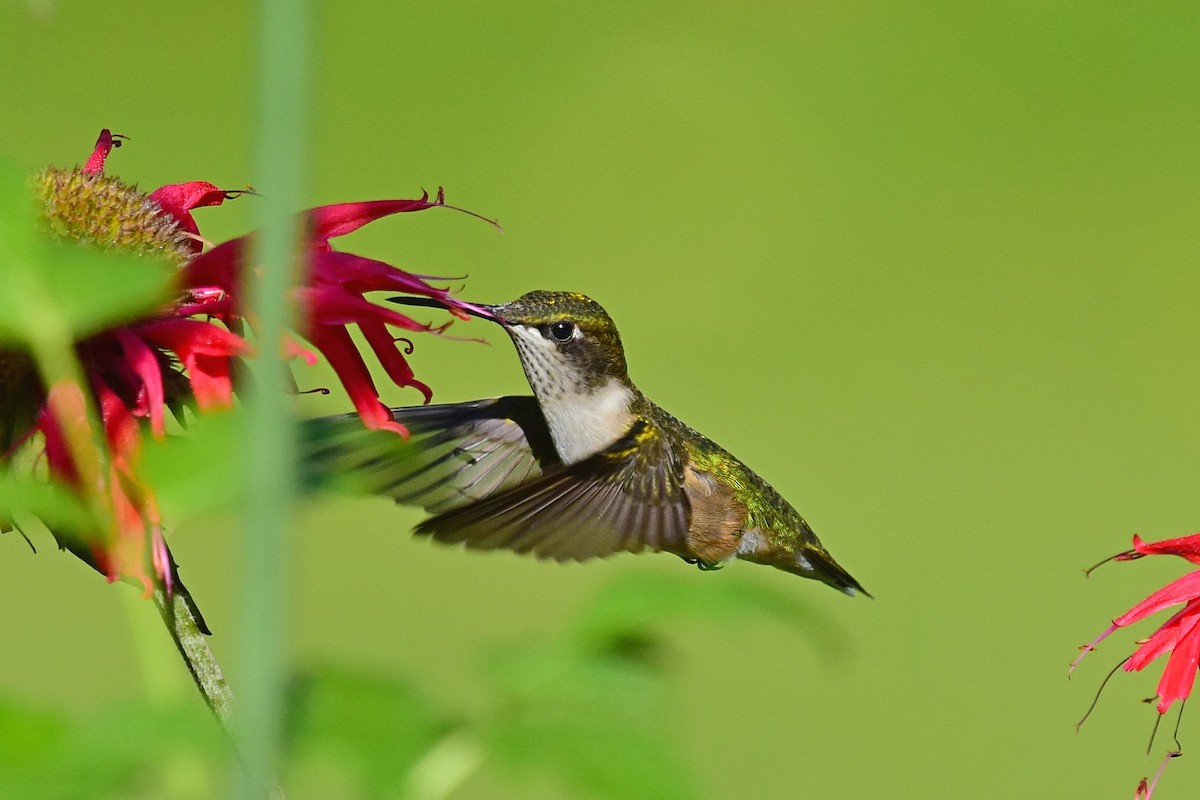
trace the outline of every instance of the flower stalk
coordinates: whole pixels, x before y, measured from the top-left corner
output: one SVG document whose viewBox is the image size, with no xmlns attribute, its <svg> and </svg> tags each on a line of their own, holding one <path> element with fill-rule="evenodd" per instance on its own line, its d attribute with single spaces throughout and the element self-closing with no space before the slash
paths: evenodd
<svg viewBox="0 0 1200 800">
<path fill-rule="evenodd" d="M 169 595 L 160 588 L 155 591 L 154 601 L 177 649 L 205 702 L 216 718 L 228 729 L 234 717 L 235 700 L 220 665 L 208 644 L 208 639 L 190 605 L 181 593 L 176 592 Z"/>
</svg>

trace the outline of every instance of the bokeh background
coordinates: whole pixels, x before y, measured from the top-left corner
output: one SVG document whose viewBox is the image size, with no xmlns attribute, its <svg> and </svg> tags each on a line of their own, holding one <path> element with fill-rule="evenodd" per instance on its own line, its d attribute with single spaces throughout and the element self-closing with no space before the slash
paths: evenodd
<svg viewBox="0 0 1200 800">
<path fill-rule="evenodd" d="M 1067 663 L 1111 618 L 1186 567 L 1170 560 L 1108 566 L 1086 581 L 1081 569 L 1128 546 L 1131 533 L 1159 539 L 1200 529 L 1198 213 L 1200 209 L 1200 10 L 1193 3 L 485 3 L 382 4 L 346 1 L 320 3 L 306 196 L 310 204 L 411 195 L 445 185 L 449 200 L 502 221 L 504 234 L 461 215 L 435 211 L 378 222 L 342 244 L 421 273 L 468 277 L 464 297 L 498 303 L 535 288 L 580 290 L 600 300 L 620 324 L 635 381 L 655 400 L 739 455 L 787 496 L 877 599 L 845 598 L 820 585 L 747 564 L 703 575 L 664 555 L 567 566 L 439 548 L 406 536 L 419 514 L 380 501 L 340 499 L 304 504 L 287 559 L 290 658 L 298 671 L 326 664 L 416 686 L 425 703 L 452 716 L 487 702 L 483 673 L 491 650 L 548 641 L 612 582 L 663 573 L 697 591 L 729 578 L 795 594 L 815 622 L 809 627 L 754 615 L 693 619 L 673 612 L 661 625 L 672 744 L 704 797 L 1128 797 L 1170 744 L 1172 714 L 1147 757 L 1156 674 L 1116 678 L 1081 734 L 1073 729 L 1108 669 L 1130 650 L 1135 633 L 1111 640 L 1068 681 Z M 243 4 L 9 2 L 0 5 L 0 117 L 8 121 L 2 154 L 28 169 L 82 162 L 102 126 L 132 137 L 109 161 L 109 171 L 146 186 L 202 178 L 232 189 L 253 182 L 255 20 Z M 186 684 L 143 679 L 147 651 L 174 658 L 151 613 L 50 544 L 1 537 L 0 693 L 8 704 L 82 716 L 158 691 L 199 705 Z M 412 362 L 442 403 L 526 390 L 516 357 L 503 337 L 475 322 L 456 329 L 494 345 L 420 339 Z M 217 632 L 213 648 L 233 662 L 238 541 L 230 518 L 188 519 L 171 539 L 185 576 Z M 553 774 L 519 777 L 484 763 L 451 797 L 576 797 Z M 1181 797 L 1200 780 L 1195 720 L 1179 728 L 1185 755 L 1168 768 L 1160 796 Z M 206 236 L 219 241 L 251 227 L 254 198 L 197 214 Z M 349 409 L 337 394 L 297 400 L 305 416 Z M 303 388 L 330 382 L 320 370 L 297 374 Z M 412 391 L 387 396 L 394 405 L 420 401 Z"/>
</svg>

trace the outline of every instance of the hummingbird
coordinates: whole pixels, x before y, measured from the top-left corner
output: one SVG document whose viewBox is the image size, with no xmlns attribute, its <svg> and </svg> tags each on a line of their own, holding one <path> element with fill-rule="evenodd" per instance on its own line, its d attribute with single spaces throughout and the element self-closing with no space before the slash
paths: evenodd
<svg viewBox="0 0 1200 800">
<path fill-rule="evenodd" d="M 805 520 L 774 488 L 734 456 L 648 399 L 630 379 L 622 343 L 614 322 L 597 302 L 578 293 L 533 291 L 508 304 L 475 306 L 475 315 L 499 323 L 513 341 L 534 396 L 508 396 L 454 404 L 394 408 L 390 414 L 410 432 L 408 441 L 389 431 L 366 431 L 352 414 L 305 423 L 306 470 L 321 481 L 332 477 L 361 491 L 389 495 L 399 503 L 421 506 L 432 515 L 416 526 L 415 534 L 480 550 L 506 549 L 559 561 L 581 561 L 622 552 L 668 552 L 709 571 L 739 558 L 821 581 L 849 594 L 866 591 L 827 551 Z M 433 298 L 391 298 L 397 303 L 441 307 Z"/>
</svg>

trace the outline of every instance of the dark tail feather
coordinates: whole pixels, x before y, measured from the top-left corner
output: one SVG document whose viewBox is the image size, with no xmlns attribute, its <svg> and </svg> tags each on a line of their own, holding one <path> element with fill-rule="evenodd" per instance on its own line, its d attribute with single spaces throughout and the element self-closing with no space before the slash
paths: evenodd
<svg viewBox="0 0 1200 800">
<path fill-rule="evenodd" d="M 794 552 L 789 550 L 773 549 L 757 553 L 747 553 L 740 555 L 743 559 L 772 566 L 782 570 L 805 578 L 818 580 L 849 595 L 858 593 L 873 599 L 872 595 L 832 557 L 819 542 L 806 544 L 801 550 Z"/>
<path fill-rule="evenodd" d="M 867 591 L 863 586 L 835 561 L 830 556 L 827 561 L 822 561 L 818 573 L 821 580 L 849 595 L 861 594 L 869 598 L 874 599 L 872 594 Z"/>
<path fill-rule="evenodd" d="M 873 595 L 866 591 L 859 582 L 834 560 L 832 556 L 822 548 L 806 549 L 803 553 L 803 559 L 811 565 L 811 569 L 803 570 L 803 561 L 795 569 L 786 567 L 787 571 L 807 577 L 817 579 L 851 596 L 857 593 L 873 599 Z"/>
</svg>

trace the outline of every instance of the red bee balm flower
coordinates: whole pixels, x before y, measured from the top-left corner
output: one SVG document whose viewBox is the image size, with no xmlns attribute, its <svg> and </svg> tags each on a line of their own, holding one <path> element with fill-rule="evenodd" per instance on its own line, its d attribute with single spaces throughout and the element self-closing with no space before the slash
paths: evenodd
<svg viewBox="0 0 1200 800">
<path fill-rule="evenodd" d="M 1157 711 L 1163 715 L 1175 701 L 1187 699 L 1195 682 L 1200 651 L 1200 569 L 1183 576 L 1155 592 L 1113 621 L 1112 625 L 1087 646 L 1072 665 L 1072 669 L 1101 641 L 1118 629 L 1138 622 L 1152 614 L 1181 603 L 1186 604 L 1139 645 L 1123 666 L 1124 671 L 1140 671 L 1162 655 L 1170 654 L 1157 689 Z M 1133 549 L 1117 555 L 1108 560 L 1129 561 L 1152 555 L 1176 555 L 1200 565 L 1200 533 L 1188 536 L 1146 544 L 1137 534 L 1133 538 Z"/>
<path fill-rule="evenodd" d="M 164 539 L 152 490 L 138 478 L 138 454 L 142 432 L 164 437 L 166 410 L 177 416 L 186 405 L 204 411 L 233 403 L 232 363 L 250 350 L 242 336 L 245 308 L 240 295 L 248 267 L 248 236 L 229 241 L 207 250 L 191 212 L 198 207 L 217 206 L 243 192 L 226 191 L 202 180 L 164 186 L 147 195 L 103 173 L 106 158 L 122 139 L 104 129 L 86 166 L 72 170 L 46 169 L 36 181 L 44 219 L 55 236 L 131 253 L 161 255 L 178 265 L 170 294 L 176 299 L 138 319 L 91 334 L 75 344 L 91 398 L 76 386 L 43 387 L 30 356 L 21 351 L 0 349 L 0 457 L 9 462 L 18 445 L 41 433 L 45 460 L 53 480 L 83 495 L 83 475 L 101 480 L 114 535 L 85 544 L 59 541 L 109 578 L 139 579 L 145 587 L 181 588 Z M 305 212 L 307 262 L 294 296 L 300 335 L 329 360 L 367 426 L 403 432 L 380 401 L 366 365 L 347 328 L 357 324 L 391 380 L 399 387 L 414 386 L 429 400 L 430 388 L 416 379 L 390 329 L 441 333 L 448 324 L 433 328 L 364 298 L 369 291 L 404 292 L 434 298 L 460 317 L 487 312 L 451 297 L 449 291 L 429 284 L 430 277 L 414 275 L 377 260 L 333 250 L 328 241 L 388 215 L 445 206 L 441 190 L 434 199 L 390 200 L 322 206 Z M 87 404 L 97 409 L 108 453 L 95 464 L 77 463 L 80 425 L 86 428 Z M 295 341 L 286 343 L 286 353 L 314 361 L 316 356 Z M 107 475 L 93 476 L 97 464 L 107 464 Z"/>
<path fill-rule="evenodd" d="M 306 212 L 308 261 L 304 284 L 295 291 L 304 335 L 330 362 L 367 427 L 405 432 L 380 401 L 366 364 L 347 331 L 350 324 L 357 325 L 392 381 L 399 387 L 415 387 L 430 401 L 431 389 L 417 380 L 388 328 L 441 333 L 447 325 L 435 328 L 416 322 L 403 314 L 367 301 L 363 294 L 373 291 L 396 291 L 433 297 L 466 320 L 468 313 L 490 316 L 485 309 L 454 299 L 447 290 L 435 288 L 426 282 L 427 277 L 410 274 L 374 259 L 333 250 L 328 240 L 351 232 L 372 221 L 397 213 L 417 211 L 445 205 L 441 190 L 432 202 L 426 194 L 415 200 L 393 200 L 338 204 L 315 208 Z M 236 298 L 249 244 L 248 236 L 223 243 L 193 260 L 183 270 L 184 284 L 212 299 L 212 303 L 189 306 L 190 313 L 206 313 L 236 327 L 242 310 Z"/>
<path fill-rule="evenodd" d="M 1126 672 L 1140 671 L 1161 656 L 1170 654 L 1157 688 L 1157 711 L 1161 716 L 1177 701 L 1186 700 L 1194 686 L 1200 654 L 1200 569 L 1183 576 L 1155 592 L 1120 616 L 1092 642 L 1082 648 L 1082 653 L 1071 665 L 1071 671 L 1103 640 L 1118 629 L 1134 624 L 1157 612 L 1182 603 L 1183 607 L 1164 622 L 1153 634 L 1137 643 L 1137 649 L 1120 664 Z M 1200 533 L 1188 536 L 1148 543 L 1134 534 L 1133 549 L 1118 554 L 1105 561 L 1130 561 L 1153 555 L 1175 555 L 1200 565 Z M 1150 799 L 1168 761 L 1179 755 L 1179 751 L 1171 751 L 1166 754 L 1153 780 L 1142 778 L 1134 797 L 1141 800 Z M 1077 725 L 1081 725 L 1091 713 L 1091 709 Z"/>
</svg>

